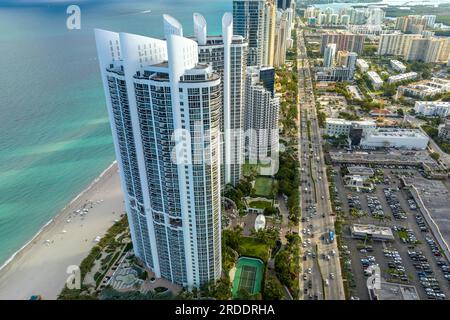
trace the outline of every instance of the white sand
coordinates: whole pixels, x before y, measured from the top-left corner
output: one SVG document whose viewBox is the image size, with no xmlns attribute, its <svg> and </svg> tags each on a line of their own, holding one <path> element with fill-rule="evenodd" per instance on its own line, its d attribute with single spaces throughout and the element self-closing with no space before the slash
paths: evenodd
<svg viewBox="0 0 450 320">
<path fill-rule="evenodd" d="M 79 265 L 88 254 L 92 247 L 96 244 L 94 240 L 97 236 L 102 236 L 124 211 L 123 197 L 116 165 L 115 163 L 83 193 L 70 204 L 25 247 L 5 266 L 0 271 L 0 300 L 9 299 L 29 299 L 31 295 L 42 295 L 43 299 L 55 299 L 63 287 L 68 276 L 65 271 L 69 265 Z M 73 212 L 89 201 L 93 201 L 93 209 L 88 204 L 89 212 L 82 216 Z M 104 200 L 96 205 L 95 201 Z M 46 244 L 46 240 L 51 241 Z"/>
</svg>

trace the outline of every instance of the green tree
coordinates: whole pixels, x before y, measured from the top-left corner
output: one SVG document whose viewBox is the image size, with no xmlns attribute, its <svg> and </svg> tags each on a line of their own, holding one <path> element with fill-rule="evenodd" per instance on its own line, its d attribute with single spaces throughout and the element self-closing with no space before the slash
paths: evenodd
<svg viewBox="0 0 450 320">
<path fill-rule="evenodd" d="M 238 300 L 255 300 L 255 295 L 252 295 L 248 290 L 244 288 L 240 288 L 235 299 Z"/>
<path fill-rule="evenodd" d="M 263 294 L 265 300 L 283 300 L 284 297 L 283 288 L 282 286 L 276 278 L 272 276 L 268 276 L 265 282 L 265 284 Z"/>
<path fill-rule="evenodd" d="M 270 207 L 266 207 L 264 210 L 264 215 L 267 216 L 271 216 L 277 214 L 277 209 L 272 206 Z"/>
<path fill-rule="evenodd" d="M 436 161 L 438 161 L 440 157 L 440 155 L 436 152 L 432 152 L 430 155 L 431 159 L 432 158 Z"/>
</svg>

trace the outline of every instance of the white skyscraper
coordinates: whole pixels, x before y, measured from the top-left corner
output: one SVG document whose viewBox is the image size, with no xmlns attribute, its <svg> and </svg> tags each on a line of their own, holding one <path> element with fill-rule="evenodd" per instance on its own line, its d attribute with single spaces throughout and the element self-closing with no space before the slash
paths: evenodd
<svg viewBox="0 0 450 320">
<path fill-rule="evenodd" d="M 371 25 L 379 25 L 383 23 L 385 16 L 385 11 L 382 9 L 378 7 L 369 7 L 368 10 L 368 17 L 366 23 L 366 24 Z"/>
<path fill-rule="evenodd" d="M 247 153 L 246 157 L 251 163 L 262 162 L 269 163 L 274 153 L 278 152 L 278 127 L 279 99 L 275 96 L 274 87 L 274 78 L 275 70 L 271 67 L 249 67 L 247 70 L 246 82 L 245 127 L 245 144 Z"/>
<path fill-rule="evenodd" d="M 348 15 L 342 15 L 341 18 L 341 25 L 345 25 L 345 26 L 349 24 L 350 20 L 350 16 Z"/>
<path fill-rule="evenodd" d="M 221 75 L 223 90 L 223 106 L 221 114 L 221 131 L 223 132 L 222 161 L 223 184 L 237 185 L 242 176 L 241 168 L 244 160 L 243 147 L 244 110 L 245 90 L 245 73 L 246 69 L 248 44 L 242 36 L 233 36 L 233 16 L 229 13 L 225 13 L 222 20 L 222 36 L 207 36 L 207 28 L 205 20 L 201 15 L 196 13 L 194 16 L 194 30 L 201 30 L 201 32 L 196 34 L 196 38 L 199 45 L 199 62 L 211 64 L 215 72 Z"/>
<path fill-rule="evenodd" d="M 318 17 L 318 24 L 321 25 L 326 25 L 327 23 L 327 15 L 323 13 L 320 13 Z"/>
<path fill-rule="evenodd" d="M 334 61 L 336 52 L 336 44 L 334 43 L 329 43 L 325 49 L 324 54 L 324 67 L 331 67 L 334 65 Z"/>
<path fill-rule="evenodd" d="M 289 24 L 287 15 L 285 11 L 278 10 L 277 13 L 276 31 L 275 36 L 275 43 L 274 50 L 275 48 L 274 57 L 274 66 L 279 67 L 285 63 L 286 54 L 286 50 L 288 45 L 288 41 L 289 33 L 290 29 L 288 25 Z"/>
<path fill-rule="evenodd" d="M 183 37 L 182 26 L 172 17 L 164 16 L 164 27 L 166 41 L 124 33 L 116 33 L 100 30 L 95 31 L 99 61 L 116 154 L 135 254 L 158 276 L 183 286 L 196 287 L 219 278 L 221 274 L 221 208 L 220 195 L 221 191 L 220 176 L 220 109 L 222 102 L 222 87 L 220 75 L 214 72 L 212 66 L 198 62 L 198 44 L 194 41 Z"/>
</svg>

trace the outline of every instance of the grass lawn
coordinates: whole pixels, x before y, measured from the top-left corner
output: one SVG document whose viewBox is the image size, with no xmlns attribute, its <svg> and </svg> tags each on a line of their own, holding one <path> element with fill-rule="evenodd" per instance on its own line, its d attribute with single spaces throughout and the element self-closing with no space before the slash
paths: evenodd
<svg viewBox="0 0 450 320">
<path fill-rule="evenodd" d="M 267 262 L 269 258 L 269 248 L 266 244 L 259 242 L 261 241 L 256 238 L 252 237 L 242 237 L 240 243 L 239 253 L 245 256 L 256 257 L 261 259 L 265 262 Z"/>
<path fill-rule="evenodd" d="M 270 201 L 262 201 L 256 200 L 258 201 L 253 201 L 249 202 L 249 207 L 253 208 L 260 209 L 270 208 L 272 205 Z"/>
<path fill-rule="evenodd" d="M 269 197 L 272 189 L 273 179 L 269 177 L 259 176 L 255 178 L 255 186 L 254 184 L 255 194 L 258 196 Z"/>
</svg>

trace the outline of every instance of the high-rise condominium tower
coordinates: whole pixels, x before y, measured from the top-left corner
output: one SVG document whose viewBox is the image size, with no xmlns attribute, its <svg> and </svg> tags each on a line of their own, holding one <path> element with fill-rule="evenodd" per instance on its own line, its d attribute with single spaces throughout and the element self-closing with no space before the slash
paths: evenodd
<svg viewBox="0 0 450 320">
<path fill-rule="evenodd" d="M 169 16 L 164 16 L 165 41 L 136 35 L 95 30 L 99 61 L 116 154 L 135 254 L 158 276 L 184 286 L 195 287 L 219 278 L 221 273 L 221 210 L 220 195 L 221 191 L 220 176 L 220 108 L 222 101 L 222 92 L 221 78 L 210 65 L 198 63 L 198 43 L 184 37 L 181 25 Z"/>
<path fill-rule="evenodd" d="M 268 31 L 266 23 L 266 18 L 268 15 L 266 11 L 266 0 L 233 0 L 233 31 L 235 35 L 239 35 L 245 38 L 248 42 L 248 59 L 247 64 L 250 66 L 258 66 L 264 64 L 264 48 L 268 46 L 264 41 L 268 41 L 267 36 Z"/>
<path fill-rule="evenodd" d="M 264 30 L 264 34 L 265 40 L 264 39 L 263 58 L 263 65 L 273 66 L 274 60 L 274 53 L 275 49 L 274 47 L 275 43 L 276 23 L 276 3 L 272 0 L 267 0 L 265 6 Z"/>
<path fill-rule="evenodd" d="M 275 70 L 271 67 L 249 67 L 247 70 L 246 83 L 246 102 L 245 125 L 246 132 L 245 143 L 247 153 L 246 156 L 251 163 L 262 162 L 269 162 L 271 158 L 278 150 L 278 125 L 279 99 L 275 96 L 274 85 L 274 80 Z"/>
<path fill-rule="evenodd" d="M 334 61 L 336 53 L 336 44 L 332 43 L 329 43 L 325 49 L 324 54 L 324 67 L 331 67 L 334 65 Z"/>
<path fill-rule="evenodd" d="M 346 50 L 351 52 L 355 52 L 361 54 L 363 50 L 365 35 L 355 34 L 344 32 L 336 33 L 338 32 L 331 32 L 322 34 L 321 41 L 321 47 L 320 52 L 323 54 L 327 45 L 330 43 L 335 43 L 338 51 L 341 50 Z"/>
<path fill-rule="evenodd" d="M 231 13 L 225 13 L 222 20 L 222 36 L 207 36 L 207 27 L 205 19 L 200 14 L 194 13 L 194 28 L 199 51 L 199 61 L 203 63 L 207 63 L 211 64 L 213 68 L 221 77 L 223 89 L 223 102 L 221 110 L 221 132 L 223 132 L 222 157 L 222 183 L 236 185 L 240 180 L 242 176 L 241 168 L 244 161 L 243 144 L 244 111 L 245 93 L 245 75 L 247 64 L 247 56 L 248 44 L 242 36 L 233 36 L 233 18 Z"/>
<path fill-rule="evenodd" d="M 277 13 L 276 28 L 275 41 L 274 52 L 274 56 L 273 67 L 279 67 L 285 63 L 286 54 L 286 50 L 288 46 L 289 30 L 290 32 L 288 17 L 286 11 L 282 11 L 278 10 Z"/>
</svg>

